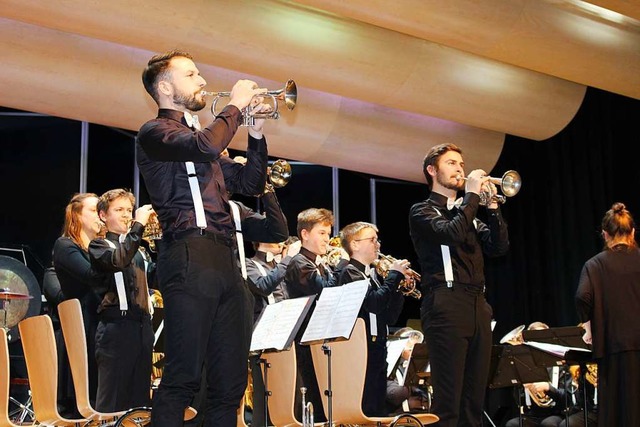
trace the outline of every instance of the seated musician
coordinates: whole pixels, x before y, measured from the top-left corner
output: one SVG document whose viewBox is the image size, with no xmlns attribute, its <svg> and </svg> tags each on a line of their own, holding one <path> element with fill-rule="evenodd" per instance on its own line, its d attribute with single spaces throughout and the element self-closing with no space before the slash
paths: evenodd
<svg viewBox="0 0 640 427">
<path fill-rule="evenodd" d="M 528 384 L 523 384 L 527 394 L 526 400 L 527 406 L 522 424 L 526 427 L 567 427 L 567 420 L 569 427 L 576 427 L 583 426 L 584 422 L 582 382 L 578 383 L 578 377 L 563 367 L 549 368 L 551 380 Z M 594 387 L 587 382 L 587 393 L 591 401 L 588 405 L 588 419 L 589 425 L 597 426 L 597 416 L 594 411 L 593 401 L 594 393 Z M 531 330 L 549 329 L 548 325 L 541 322 L 534 322 L 526 329 Z M 519 427 L 519 416 L 508 420 L 504 427 Z M 555 369 L 558 374 L 553 374 Z M 558 377 L 555 381 L 554 376 Z"/>
<path fill-rule="evenodd" d="M 417 412 L 429 410 L 430 402 L 428 392 L 418 387 L 405 385 L 405 380 L 411 354 L 415 344 L 419 344 L 423 342 L 424 336 L 421 332 L 408 327 L 396 331 L 393 336 L 397 338 L 406 339 L 405 346 L 395 367 L 387 380 L 386 397 L 386 407 L 387 413 L 392 415 L 404 412 Z"/>
</svg>

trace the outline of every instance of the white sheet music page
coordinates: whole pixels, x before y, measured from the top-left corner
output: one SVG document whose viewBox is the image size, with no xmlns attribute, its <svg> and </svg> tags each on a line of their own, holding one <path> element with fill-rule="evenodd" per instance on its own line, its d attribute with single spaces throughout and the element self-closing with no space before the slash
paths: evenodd
<svg viewBox="0 0 640 427">
<path fill-rule="evenodd" d="M 386 357 L 387 365 L 387 372 L 386 376 L 389 377 L 393 371 L 402 353 L 406 345 L 409 340 L 407 337 L 403 339 L 389 340 L 387 342 L 387 359 Z"/>
<path fill-rule="evenodd" d="M 525 341 L 524 344 L 541 350 L 554 355 L 561 358 L 564 357 L 565 353 L 570 350 L 586 352 L 590 352 L 590 350 L 581 348 L 571 347 L 564 346 L 555 344 L 545 343 L 529 341 Z"/>
<path fill-rule="evenodd" d="M 253 332 L 250 351 L 257 351 L 267 349 L 283 350 L 292 334 L 293 329 L 300 318 L 308 302 L 311 297 L 300 297 L 302 298 L 289 299 L 273 304 L 268 305 L 263 312 Z"/>
<path fill-rule="evenodd" d="M 345 285 L 323 289 L 318 300 L 307 327 L 300 342 L 305 343 L 340 337 L 348 339 L 351 333 L 369 286 L 369 280 L 363 279 Z"/>
</svg>

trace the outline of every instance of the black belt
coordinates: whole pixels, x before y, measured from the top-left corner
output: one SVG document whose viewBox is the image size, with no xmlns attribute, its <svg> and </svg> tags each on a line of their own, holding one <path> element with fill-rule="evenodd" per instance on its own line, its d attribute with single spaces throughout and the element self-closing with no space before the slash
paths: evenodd
<svg viewBox="0 0 640 427">
<path fill-rule="evenodd" d="M 450 289 L 463 290 L 473 294 L 479 295 L 485 293 L 485 287 L 483 286 L 465 284 L 455 283 L 455 282 L 450 286 L 446 283 L 439 283 L 432 285 L 428 286 L 427 289 L 433 291 L 441 289 Z"/>
<path fill-rule="evenodd" d="M 126 320 L 139 321 L 150 320 L 151 318 L 149 313 L 147 313 L 137 306 L 132 309 L 129 309 L 125 311 L 120 310 L 119 307 L 108 307 L 104 309 L 98 313 L 99 320 L 105 322 L 113 322 L 121 320 Z"/>
<path fill-rule="evenodd" d="M 191 229 L 189 230 L 181 231 L 170 233 L 163 233 L 162 242 L 170 243 L 170 242 L 187 239 L 198 238 L 205 238 L 213 241 L 219 244 L 231 247 L 233 245 L 234 241 L 233 237 L 211 232 L 206 230 L 198 229 Z"/>
</svg>

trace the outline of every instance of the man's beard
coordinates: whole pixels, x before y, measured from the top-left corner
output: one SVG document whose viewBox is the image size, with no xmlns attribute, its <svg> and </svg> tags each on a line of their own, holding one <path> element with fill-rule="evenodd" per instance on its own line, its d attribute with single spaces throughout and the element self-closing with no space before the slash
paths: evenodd
<svg viewBox="0 0 640 427">
<path fill-rule="evenodd" d="M 436 179 L 439 185 L 447 189 L 456 191 L 460 191 L 464 189 L 465 183 L 464 179 L 455 180 L 455 184 L 451 182 L 451 177 L 445 180 L 446 177 L 442 176 L 439 170 L 437 170 Z"/>
<path fill-rule="evenodd" d="M 196 94 L 190 94 L 188 95 L 184 94 L 174 94 L 173 100 L 174 104 L 178 105 L 182 105 L 182 106 L 190 111 L 200 111 L 206 106 L 206 102 L 203 98 L 199 99 L 196 98 Z"/>
</svg>

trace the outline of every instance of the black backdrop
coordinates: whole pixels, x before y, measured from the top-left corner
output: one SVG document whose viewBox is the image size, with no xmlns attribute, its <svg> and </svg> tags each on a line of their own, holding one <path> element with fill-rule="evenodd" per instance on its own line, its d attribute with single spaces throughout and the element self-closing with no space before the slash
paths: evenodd
<svg viewBox="0 0 640 427">
<path fill-rule="evenodd" d="M 503 210 L 510 227 L 511 251 L 506 257 L 487 260 L 488 299 L 492 303 L 497 324 L 496 339 L 517 325 L 539 320 L 556 327 L 577 324 L 573 297 L 582 264 L 601 249 L 602 243 L 597 232 L 604 212 L 616 201 L 621 201 L 640 217 L 640 204 L 636 188 L 640 182 L 640 169 L 636 163 L 639 151 L 637 129 L 640 118 L 640 101 L 589 88 L 582 106 L 573 120 L 562 132 L 546 141 L 534 141 L 508 136 L 492 175 L 499 176 L 509 168 L 519 171 L 523 179 L 522 191 L 504 205 Z M 64 206 L 79 186 L 80 124 L 74 121 L 50 117 L 0 116 L 2 207 L 0 215 L 0 247 L 27 245 L 43 265 L 50 262 L 50 251 L 62 225 Z M 88 189 L 99 194 L 111 188 L 133 186 L 133 134 L 97 125 L 89 125 Z M 383 252 L 416 262 L 408 233 L 407 213 L 411 205 L 428 195 L 424 185 L 378 178 L 376 206 Z M 331 168 L 298 165 L 294 167 L 293 181 L 278 193 L 293 234 L 297 212 L 310 206 L 332 208 Z M 369 175 L 339 171 L 339 209 L 341 226 L 357 220 L 370 220 Z M 400 326 L 410 318 L 419 318 L 419 302 L 407 299 Z M 38 263 L 32 263 L 32 270 L 41 279 Z M 149 199 L 141 185 L 141 203 Z M 254 200 L 242 198 L 248 205 L 255 204 Z M 419 161 L 406 167 L 421 167 Z"/>
</svg>

